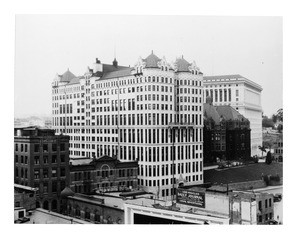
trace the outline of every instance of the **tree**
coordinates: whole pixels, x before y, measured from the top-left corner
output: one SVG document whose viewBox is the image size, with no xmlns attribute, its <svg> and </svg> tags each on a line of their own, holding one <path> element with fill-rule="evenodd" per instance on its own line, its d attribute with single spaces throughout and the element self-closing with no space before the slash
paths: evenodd
<svg viewBox="0 0 300 240">
<path fill-rule="evenodd" d="M 268 151 L 266 158 L 266 162 L 267 164 L 271 164 L 272 162 L 272 156 L 270 151 Z"/>
<path fill-rule="evenodd" d="M 268 118 L 267 116 L 263 116 L 262 123 L 262 127 L 267 128 L 272 127 L 273 129 L 274 125 L 274 121 L 273 123 L 272 119 Z"/>
<path fill-rule="evenodd" d="M 266 150 L 265 146 L 261 146 L 257 147 L 262 151 L 262 155 L 263 157 L 263 152 L 266 152 Z"/>
<path fill-rule="evenodd" d="M 277 118 L 279 121 L 283 121 L 283 108 L 280 108 L 277 112 Z"/>
</svg>

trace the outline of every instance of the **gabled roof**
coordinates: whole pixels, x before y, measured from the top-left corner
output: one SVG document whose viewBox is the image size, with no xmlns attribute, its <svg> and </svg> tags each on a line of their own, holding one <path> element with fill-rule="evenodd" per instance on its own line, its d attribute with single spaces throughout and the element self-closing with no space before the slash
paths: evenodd
<svg viewBox="0 0 300 240">
<path fill-rule="evenodd" d="M 177 70 L 177 72 L 189 72 L 190 70 L 189 71 L 189 66 L 191 66 L 190 62 L 189 64 L 183 57 L 181 58 L 176 59 L 175 63 Z"/>
<path fill-rule="evenodd" d="M 129 68 L 125 68 L 118 70 L 110 72 L 104 72 L 101 78 L 102 79 L 106 79 L 115 78 L 129 76 L 131 75 L 131 68 L 127 67 Z"/>
<path fill-rule="evenodd" d="M 162 60 L 156 56 L 157 55 L 153 54 L 153 50 L 152 53 L 146 58 L 142 60 L 145 62 L 145 68 L 159 68 L 158 63 L 158 62 Z"/>
<path fill-rule="evenodd" d="M 61 80 L 59 81 L 64 82 L 70 82 L 73 78 L 77 78 L 76 77 L 73 73 L 69 71 L 69 69 L 61 76 Z"/>
<path fill-rule="evenodd" d="M 222 105 L 224 106 L 217 106 L 216 109 L 220 116 L 224 118 L 226 119 L 224 120 L 242 120 L 242 119 L 246 120 L 246 118 L 233 108 L 231 106 L 227 105 Z"/>
</svg>

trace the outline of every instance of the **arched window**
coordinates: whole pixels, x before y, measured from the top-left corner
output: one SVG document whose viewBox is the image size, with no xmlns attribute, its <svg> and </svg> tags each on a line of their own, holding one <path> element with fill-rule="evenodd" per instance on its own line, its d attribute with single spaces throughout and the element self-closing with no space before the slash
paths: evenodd
<svg viewBox="0 0 300 240">
<path fill-rule="evenodd" d="M 90 219 L 90 211 L 87 207 L 85 210 L 85 219 Z"/>
<path fill-rule="evenodd" d="M 166 72 L 168 70 L 166 66 L 165 69 Z"/>
<path fill-rule="evenodd" d="M 44 201 L 43 205 L 43 209 L 49 210 L 49 204 L 47 200 L 45 201 Z"/>
<path fill-rule="evenodd" d="M 76 206 L 75 207 L 75 215 L 76 217 L 80 217 L 81 215 L 80 209 L 78 205 Z"/>
<path fill-rule="evenodd" d="M 100 170 L 102 174 L 103 179 L 104 178 L 108 178 L 109 176 L 109 170 L 110 170 L 109 166 L 105 164 L 105 165 L 102 166 Z"/>
<path fill-rule="evenodd" d="M 54 199 L 51 204 L 51 210 L 56 212 L 57 210 L 57 200 Z"/>
<path fill-rule="evenodd" d="M 100 222 L 100 215 L 98 210 L 95 210 L 94 213 L 94 221 L 96 222 Z"/>
</svg>

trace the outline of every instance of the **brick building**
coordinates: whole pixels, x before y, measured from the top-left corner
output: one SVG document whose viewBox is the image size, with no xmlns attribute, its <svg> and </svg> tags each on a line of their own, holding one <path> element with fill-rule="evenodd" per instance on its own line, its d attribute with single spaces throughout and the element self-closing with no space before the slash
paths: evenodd
<svg viewBox="0 0 300 240">
<path fill-rule="evenodd" d="M 136 189 L 138 186 L 137 176 L 138 172 L 138 162 L 134 161 L 126 162 L 121 162 L 116 159 L 106 156 L 100 158 L 88 159 L 80 159 L 70 160 L 70 188 L 76 193 L 81 193 L 88 194 L 98 190 L 101 192 L 114 191 L 119 191 L 127 189 Z"/>
<path fill-rule="evenodd" d="M 235 110 L 235 109 L 228 105 L 217 106 L 213 106 L 212 102 L 212 98 L 207 97 L 207 103 L 204 103 L 204 163 L 206 164 L 213 163 L 217 161 L 217 159 L 230 160 L 246 160 L 250 158 L 251 154 L 250 124 L 249 120 Z"/>
<path fill-rule="evenodd" d="M 36 208 L 40 207 L 54 211 L 60 211 L 60 192 L 68 185 L 69 173 L 69 136 L 61 135 L 55 135 L 55 131 L 50 129 L 43 129 L 35 127 L 29 127 L 25 128 L 15 128 L 14 131 L 15 154 L 14 169 L 14 183 L 39 189 L 37 192 Z"/>
</svg>

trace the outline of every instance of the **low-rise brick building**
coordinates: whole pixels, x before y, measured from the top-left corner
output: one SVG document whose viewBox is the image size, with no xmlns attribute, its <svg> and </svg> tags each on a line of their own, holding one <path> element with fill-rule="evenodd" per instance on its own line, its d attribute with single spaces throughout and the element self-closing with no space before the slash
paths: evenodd
<svg viewBox="0 0 300 240">
<path fill-rule="evenodd" d="M 119 191 L 131 189 L 136 189 L 138 186 L 137 176 L 138 172 L 138 162 L 134 161 L 126 162 L 121 162 L 116 159 L 106 156 L 102 156 L 104 157 L 91 159 L 87 158 L 83 159 L 78 159 L 70 160 L 70 188 L 76 193 L 89 194 L 97 190 L 101 192 L 115 191 Z"/>
</svg>

